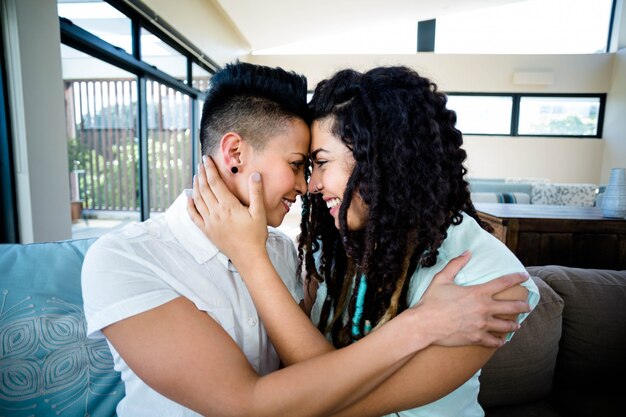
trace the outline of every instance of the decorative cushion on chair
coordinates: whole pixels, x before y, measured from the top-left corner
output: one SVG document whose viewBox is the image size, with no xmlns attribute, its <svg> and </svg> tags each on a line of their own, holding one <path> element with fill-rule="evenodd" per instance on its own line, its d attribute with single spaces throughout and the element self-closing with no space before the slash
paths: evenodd
<svg viewBox="0 0 626 417">
<path fill-rule="evenodd" d="M 83 310 L 80 275 L 85 252 L 95 239 L 80 240 L 22 245 L 12 244 L 0 245 L 0 416 L 24 417 L 29 416 L 72 416 L 109 417 L 115 414 L 116 405 L 124 395 L 124 387 L 117 372 L 113 370 L 112 357 L 105 340 L 86 339 L 86 326 Z"/>
</svg>

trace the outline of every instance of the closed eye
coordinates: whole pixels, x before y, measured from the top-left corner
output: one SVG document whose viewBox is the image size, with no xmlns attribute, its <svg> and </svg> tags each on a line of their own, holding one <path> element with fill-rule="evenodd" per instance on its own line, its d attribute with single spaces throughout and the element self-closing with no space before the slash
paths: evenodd
<svg viewBox="0 0 626 417">
<path fill-rule="evenodd" d="M 299 170 L 303 169 L 304 165 L 305 165 L 305 161 L 293 161 L 295 162 L 291 162 L 291 164 L 295 171 L 299 171 Z"/>
</svg>

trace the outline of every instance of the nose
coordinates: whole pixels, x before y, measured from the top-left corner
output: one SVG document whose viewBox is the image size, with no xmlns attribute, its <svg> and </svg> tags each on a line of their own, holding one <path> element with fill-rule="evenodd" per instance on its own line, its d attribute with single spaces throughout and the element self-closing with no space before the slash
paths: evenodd
<svg viewBox="0 0 626 417">
<path fill-rule="evenodd" d="M 321 179 L 319 174 L 319 170 L 314 167 L 313 167 L 311 175 L 309 181 L 308 185 L 308 189 L 309 193 L 317 193 L 323 188 L 321 185 Z"/>
<path fill-rule="evenodd" d="M 298 193 L 300 195 L 306 194 L 307 186 L 306 180 L 303 172 L 302 175 L 298 175 L 296 180 L 295 189 Z"/>
</svg>

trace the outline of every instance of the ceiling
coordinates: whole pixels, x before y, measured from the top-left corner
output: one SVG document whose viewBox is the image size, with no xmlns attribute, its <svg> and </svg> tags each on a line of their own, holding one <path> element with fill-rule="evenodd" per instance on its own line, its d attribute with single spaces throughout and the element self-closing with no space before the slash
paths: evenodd
<svg viewBox="0 0 626 417">
<path fill-rule="evenodd" d="M 367 53 L 367 43 L 372 44 L 383 36 L 398 32 L 398 36 L 409 37 L 415 45 L 417 22 L 431 19 L 450 14 L 454 14 L 516 2 L 521 0 L 388 0 L 384 1 L 378 0 L 203 0 L 213 2 L 221 8 L 251 47 L 251 51 L 269 50 L 286 45 L 291 45 L 297 48 L 319 41 L 331 45 L 346 39 L 362 43 L 360 52 Z"/>
</svg>

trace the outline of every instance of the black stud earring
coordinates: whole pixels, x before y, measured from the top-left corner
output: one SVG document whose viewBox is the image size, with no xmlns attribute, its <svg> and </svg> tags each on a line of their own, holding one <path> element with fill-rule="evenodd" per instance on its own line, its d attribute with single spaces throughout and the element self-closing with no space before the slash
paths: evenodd
<svg viewBox="0 0 626 417">
<path fill-rule="evenodd" d="M 234 174 L 238 173 L 238 168 L 233 166 L 232 168 L 231 166 L 231 172 Z"/>
</svg>

